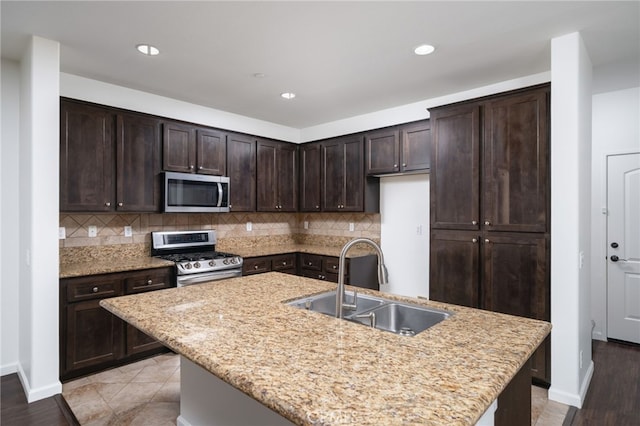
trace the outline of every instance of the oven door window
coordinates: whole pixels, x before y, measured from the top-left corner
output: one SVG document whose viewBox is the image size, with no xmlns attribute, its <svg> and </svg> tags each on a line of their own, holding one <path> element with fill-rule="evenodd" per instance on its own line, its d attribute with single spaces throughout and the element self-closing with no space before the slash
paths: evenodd
<svg viewBox="0 0 640 426">
<path fill-rule="evenodd" d="M 191 180 L 173 179 L 169 179 L 167 183 L 167 206 L 172 207 L 219 207 L 222 199 L 219 193 L 220 184 L 215 182 L 203 182 Z"/>
</svg>

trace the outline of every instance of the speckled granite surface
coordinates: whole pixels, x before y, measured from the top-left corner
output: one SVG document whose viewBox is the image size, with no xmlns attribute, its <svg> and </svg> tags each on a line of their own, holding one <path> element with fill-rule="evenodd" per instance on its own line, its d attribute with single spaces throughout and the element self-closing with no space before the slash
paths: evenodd
<svg viewBox="0 0 640 426">
<path fill-rule="evenodd" d="M 140 256 L 125 259 L 119 258 L 99 260 L 90 260 L 73 263 L 60 263 L 59 278 L 66 278 L 117 272 L 133 271 L 138 270 L 170 266 L 174 266 L 174 262 L 155 258 L 148 256 Z"/>
<path fill-rule="evenodd" d="M 320 314 L 291 307 L 281 302 L 336 287 L 325 282 L 278 273 L 263 274 L 104 300 L 101 305 L 169 347 L 297 424 L 326 424 L 391 425 L 398 424 L 473 425 L 551 330 L 549 323 L 411 298 L 413 302 L 454 311 L 454 316 L 414 337 L 403 337 Z M 363 293 L 377 293 L 361 289 Z"/>
<path fill-rule="evenodd" d="M 258 247 L 246 247 L 234 248 L 230 250 L 232 253 L 237 254 L 245 258 L 290 253 L 299 252 L 338 257 L 341 253 L 342 247 L 332 246 L 326 246 L 299 244 L 280 244 L 278 245 L 266 245 Z M 356 246 L 347 252 L 347 257 L 351 258 L 361 256 L 368 255 L 374 253 L 371 249 L 361 248 Z"/>
</svg>

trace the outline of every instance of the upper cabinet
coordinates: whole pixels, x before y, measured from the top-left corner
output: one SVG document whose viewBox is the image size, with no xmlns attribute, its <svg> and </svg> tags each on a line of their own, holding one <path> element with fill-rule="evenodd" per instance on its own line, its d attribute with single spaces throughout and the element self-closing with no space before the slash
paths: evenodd
<svg viewBox="0 0 640 426">
<path fill-rule="evenodd" d="M 160 186 L 161 156 L 160 121 L 153 117 L 141 114 L 129 113 L 84 103 L 61 100 L 60 177 L 60 211 L 122 211 L 149 212 L 160 211 Z"/>
<path fill-rule="evenodd" d="M 283 142 L 260 139 L 257 143 L 257 211 L 290 212 L 297 212 L 298 176 L 298 147 L 294 144 Z"/>
<path fill-rule="evenodd" d="M 366 175 L 374 175 L 400 173 L 411 173 L 426 172 L 430 167 L 431 143 L 431 132 L 429 120 L 418 122 L 370 132 L 365 135 L 365 141 Z"/>
<path fill-rule="evenodd" d="M 486 102 L 482 105 L 484 117 L 483 158 L 483 198 L 482 223 L 487 230 L 529 232 L 547 232 L 549 204 L 548 189 L 549 140 L 548 115 L 549 93 L 545 88 L 528 93 L 518 94 Z"/>
<path fill-rule="evenodd" d="M 164 122 L 163 129 L 163 170 L 187 173 L 196 173 L 214 175 L 225 175 L 226 151 L 225 134 L 215 129 L 199 127 L 186 123 Z"/>
<path fill-rule="evenodd" d="M 333 139 L 322 142 L 322 171 L 323 175 L 321 197 L 323 211 L 340 212 L 344 211 L 359 212 L 379 212 L 379 180 L 375 178 L 365 179 L 363 158 L 364 154 L 362 135 L 352 135 Z"/>
<path fill-rule="evenodd" d="M 321 165 L 322 147 L 319 142 L 301 144 L 299 149 L 300 167 L 299 194 L 300 192 L 300 211 L 307 212 L 317 212 L 321 211 Z"/>
<path fill-rule="evenodd" d="M 227 135 L 227 174 L 230 179 L 230 210 L 247 212 L 256 211 L 256 138 L 245 135 L 231 133 Z"/>
</svg>

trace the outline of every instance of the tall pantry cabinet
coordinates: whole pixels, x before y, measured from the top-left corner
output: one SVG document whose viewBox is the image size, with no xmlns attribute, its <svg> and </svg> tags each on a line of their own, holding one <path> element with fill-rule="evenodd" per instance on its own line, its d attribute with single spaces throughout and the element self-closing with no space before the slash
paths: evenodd
<svg viewBox="0 0 640 426">
<path fill-rule="evenodd" d="M 431 210 L 430 299 L 549 321 L 550 317 L 549 224 L 550 201 L 549 150 L 549 120 L 550 86 L 546 84 L 504 94 L 431 109 L 432 143 L 430 188 Z M 532 357 L 532 377 L 538 381 L 550 384 L 550 346 L 548 338 Z"/>
</svg>

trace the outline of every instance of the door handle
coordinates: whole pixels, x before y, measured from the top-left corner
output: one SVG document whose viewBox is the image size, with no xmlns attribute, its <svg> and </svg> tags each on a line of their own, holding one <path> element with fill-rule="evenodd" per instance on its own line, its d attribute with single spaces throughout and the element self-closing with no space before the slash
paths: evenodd
<svg viewBox="0 0 640 426">
<path fill-rule="evenodd" d="M 612 262 L 617 262 L 619 261 L 626 262 L 629 260 L 625 259 L 622 259 L 620 258 L 616 255 L 612 255 L 610 258 Z"/>
</svg>

